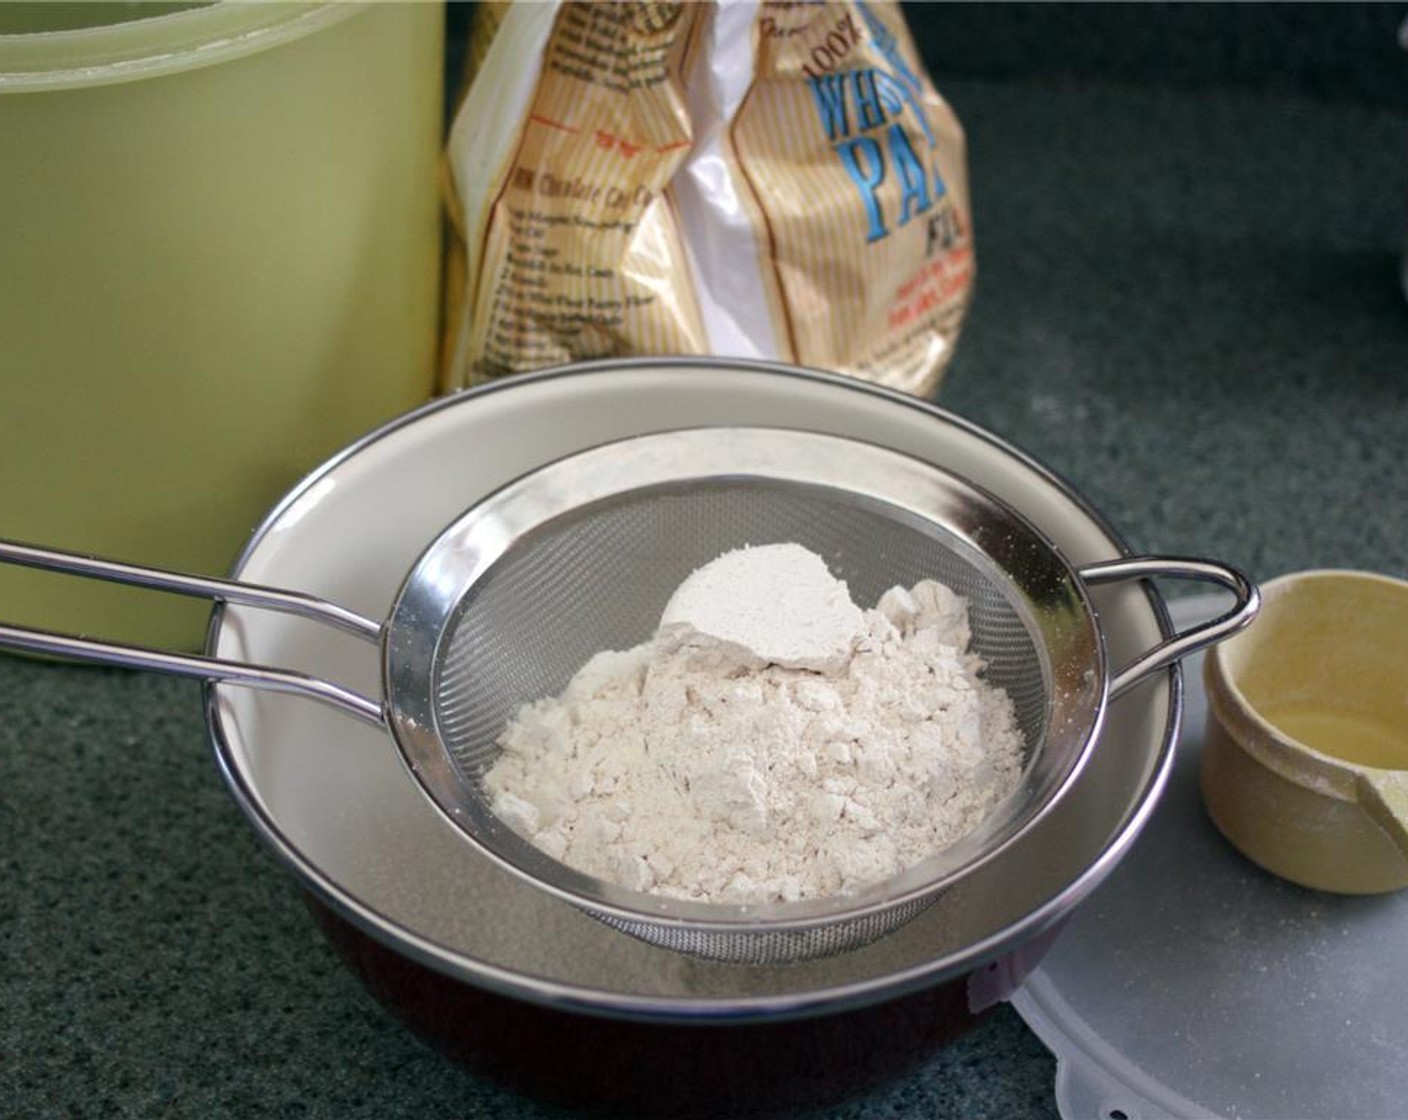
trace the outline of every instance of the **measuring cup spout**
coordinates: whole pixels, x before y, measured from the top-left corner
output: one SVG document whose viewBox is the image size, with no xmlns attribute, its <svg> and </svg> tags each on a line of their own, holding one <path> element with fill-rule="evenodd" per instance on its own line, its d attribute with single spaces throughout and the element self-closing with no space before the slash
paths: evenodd
<svg viewBox="0 0 1408 1120">
<path fill-rule="evenodd" d="M 1408 771 L 1384 770 L 1364 770 L 1359 773 L 1356 792 L 1361 806 L 1396 844 L 1408 860 Z"/>
</svg>

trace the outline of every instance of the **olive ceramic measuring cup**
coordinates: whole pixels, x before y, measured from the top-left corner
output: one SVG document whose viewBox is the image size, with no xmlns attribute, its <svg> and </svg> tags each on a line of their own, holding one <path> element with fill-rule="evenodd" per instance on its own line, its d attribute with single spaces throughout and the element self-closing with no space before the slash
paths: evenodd
<svg viewBox="0 0 1408 1120">
<path fill-rule="evenodd" d="M 1269 871 L 1305 886 L 1338 893 L 1380 893 L 1408 886 L 1408 582 L 1367 572 L 1310 570 L 1264 583 L 1262 614 L 1245 632 L 1210 650 L 1204 666 L 1210 709 L 1201 773 L 1203 800 L 1216 826 L 1243 853 Z"/>
</svg>

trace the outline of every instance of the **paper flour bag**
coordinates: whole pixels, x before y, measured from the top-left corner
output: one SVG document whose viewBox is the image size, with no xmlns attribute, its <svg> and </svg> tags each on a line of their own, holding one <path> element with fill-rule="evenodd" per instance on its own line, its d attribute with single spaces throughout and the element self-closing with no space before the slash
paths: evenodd
<svg viewBox="0 0 1408 1120">
<path fill-rule="evenodd" d="M 720 2 L 480 4 L 471 38 L 468 85 L 447 142 L 447 189 L 454 233 L 447 288 L 444 390 L 571 360 L 628 355 L 713 355 L 773 359 L 847 373 L 921 395 L 932 394 L 952 353 L 971 295 L 974 267 L 963 132 L 954 114 L 926 77 L 897 4 L 850 2 Z"/>
</svg>

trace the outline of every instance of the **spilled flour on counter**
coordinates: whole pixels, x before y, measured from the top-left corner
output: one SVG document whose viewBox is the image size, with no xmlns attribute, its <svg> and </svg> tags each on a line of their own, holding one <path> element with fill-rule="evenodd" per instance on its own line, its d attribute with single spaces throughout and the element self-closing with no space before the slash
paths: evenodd
<svg viewBox="0 0 1408 1120">
<path fill-rule="evenodd" d="M 701 568 L 676 589 L 653 639 L 626 652 L 603 651 L 583 666 L 561 695 L 522 707 L 498 742 L 503 751 L 485 777 L 495 812 L 550 855 L 597 878 L 670 897 L 740 903 L 819 897 L 851 890 L 896 873 L 960 839 L 984 819 L 1020 781 L 1024 748 L 1008 696 L 980 680 L 981 661 L 971 653 L 966 601 L 933 580 L 888 591 L 871 611 L 858 608 L 821 558 L 796 544 L 735 549 Z"/>
</svg>

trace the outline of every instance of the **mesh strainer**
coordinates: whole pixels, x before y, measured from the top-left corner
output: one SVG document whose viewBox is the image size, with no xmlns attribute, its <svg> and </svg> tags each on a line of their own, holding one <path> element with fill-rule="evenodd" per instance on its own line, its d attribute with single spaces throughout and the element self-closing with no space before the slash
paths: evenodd
<svg viewBox="0 0 1408 1120">
<path fill-rule="evenodd" d="M 384 699 L 362 696 L 329 681 L 294 671 L 103 643 L 0 625 L 0 645 L 311 695 L 387 728 L 420 786 L 459 830 L 502 866 L 631 935 L 680 952 L 739 963 L 780 963 L 845 951 L 876 939 L 918 914 L 958 877 L 993 858 L 1042 819 L 1073 781 L 1096 740 L 1107 701 L 1156 670 L 1243 627 L 1258 609 L 1257 590 L 1236 570 L 1202 560 L 1136 557 L 1072 570 L 1050 541 L 1014 510 L 952 474 L 909 456 L 851 439 L 795 430 L 705 427 L 651 434 L 600 446 L 542 467 L 484 499 L 441 533 L 414 564 L 383 624 L 301 593 L 161 572 L 0 541 L 0 560 L 306 615 L 381 643 Z M 987 664 L 986 679 L 1010 693 L 1027 746 L 1021 787 L 972 834 L 903 873 L 852 894 L 750 907 L 667 899 L 598 881 L 551 859 L 493 815 L 481 779 L 496 754 L 495 741 L 521 703 L 560 692 L 578 668 L 600 649 L 632 647 L 650 636 L 671 593 L 695 569 L 733 547 L 791 541 L 818 553 L 861 605 L 872 605 L 887 588 L 936 578 L 969 600 L 974 649 Z M 1111 675 L 1088 585 L 1118 580 L 1174 576 L 1217 583 L 1234 592 L 1236 604 L 1224 616 L 1172 638 Z"/>
</svg>

